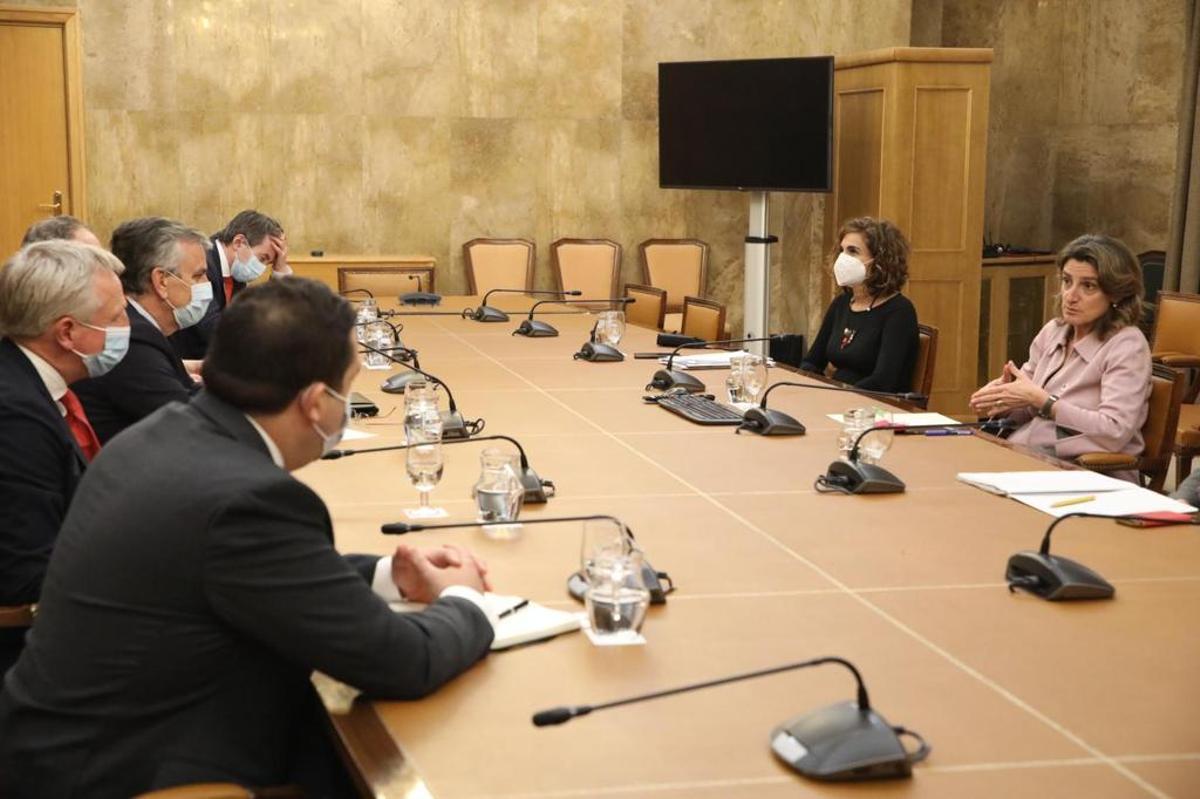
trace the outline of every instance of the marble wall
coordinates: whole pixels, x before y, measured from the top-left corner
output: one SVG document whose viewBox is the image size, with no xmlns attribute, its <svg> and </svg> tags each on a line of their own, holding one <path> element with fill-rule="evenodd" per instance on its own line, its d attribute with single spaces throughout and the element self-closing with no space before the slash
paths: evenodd
<svg viewBox="0 0 1200 799">
<path fill-rule="evenodd" d="M 1136 251 L 1165 248 L 1174 172 L 1178 103 L 1185 52 L 1188 0 L 918 0 L 914 5 L 914 30 L 936 30 L 939 23 L 944 46 L 994 47 L 989 135 L 985 225 L 994 240 L 1041 248 L 1057 248 L 1082 232 L 1103 231 L 1122 237 Z M 939 21 L 915 20 L 940 13 Z"/>
<path fill-rule="evenodd" d="M 176 216 L 211 231 L 242 207 L 255 206 L 281 219 L 296 252 L 432 254 L 439 264 L 439 290 L 464 290 L 460 244 L 476 236 L 522 236 L 538 242 L 538 283 L 550 283 L 548 243 L 561 236 L 614 238 L 625 246 L 624 277 L 640 278 L 636 244 L 647 237 L 699 237 L 711 243 L 710 293 L 729 303 L 733 326 L 740 327 L 742 241 L 747 225 L 747 198 L 736 193 L 661 191 L 657 178 L 656 67 L 658 61 L 841 53 L 908 44 L 911 0 L 263 0 L 39 0 L 39 4 L 78 5 L 83 28 L 89 217 L 103 238 L 123 218 L 151 213 Z M 784 241 L 775 249 L 776 329 L 801 330 L 817 322 L 826 298 L 813 296 L 813 271 L 823 266 L 824 197 L 818 195 L 775 195 L 771 227 Z"/>
</svg>

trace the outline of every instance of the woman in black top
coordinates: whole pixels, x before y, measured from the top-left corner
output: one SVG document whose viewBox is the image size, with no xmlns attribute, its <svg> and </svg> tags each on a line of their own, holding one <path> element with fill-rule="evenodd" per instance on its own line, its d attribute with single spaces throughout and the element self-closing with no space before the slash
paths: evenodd
<svg viewBox="0 0 1200 799">
<path fill-rule="evenodd" d="M 907 279 L 908 243 L 899 229 L 889 221 L 862 217 L 848 220 L 838 232 L 834 276 L 842 291 L 827 310 L 821 328 L 801 365 L 802 370 L 823 374 L 828 363 L 834 366 L 833 378 L 860 388 L 888 392 L 909 392 L 919 344 L 916 312 L 911 302 L 899 293 Z"/>
</svg>

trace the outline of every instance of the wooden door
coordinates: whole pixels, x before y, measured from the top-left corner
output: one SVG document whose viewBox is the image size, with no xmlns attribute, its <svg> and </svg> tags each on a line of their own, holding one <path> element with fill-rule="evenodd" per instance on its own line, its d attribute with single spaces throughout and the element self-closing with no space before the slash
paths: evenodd
<svg viewBox="0 0 1200 799">
<path fill-rule="evenodd" d="M 0 6 L 0 121 L 0 236 L 0 261 L 15 251 L 26 228 L 37 219 L 61 213 L 84 216 L 82 113 L 77 14 L 73 9 L 35 9 Z"/>
</svg>

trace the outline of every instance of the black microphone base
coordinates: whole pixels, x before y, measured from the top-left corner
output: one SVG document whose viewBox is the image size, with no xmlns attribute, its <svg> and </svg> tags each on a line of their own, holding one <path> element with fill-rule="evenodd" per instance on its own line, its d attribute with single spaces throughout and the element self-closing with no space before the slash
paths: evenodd
<svg viewBox="0 0 1200 799">
<path fill-rule="evenodd" d="M 554 482 L 542 480 L 532 469 L 527 469 L 521 474 L 520 479 L 524 489 L 524 504 L 545 504 L 555 493 Z"/>
<path fill-rule="evenodd" d="M 473 320 L 483 322 L 502 322 L 509 321 L 510 317 L 507 313 L 499 309 L 490 306 L 482 305 L 474 311 L 471 317 Z"/>
<path fill-rule="evenodd" d="M 662 391 L 677 388 L 682 388 L 688 393 L 703 393 L 706 388 L 705 384 L 697 378 L 683 371 L 661 369 L 656 371 L 651 381 L 647 386 L 646 390 L 656 389 Z"/>
<path fill-rule="evenodd" d="M 1111 599 L 1115 593 L 1114 587 L 1098 574 L 1082 564 L 1064 557 L 1032 551 L 1021 551 L 1010 557 L 1006 570 L 1006 579 L 1011 590 L 1020 589 L 1048 601 L 1102 599 Z"/>
<path fill-rule="evenodd" d="M 395 394 L 403 394 L 407 385 L 415 380 L 426 380 L 426 376 L 414 371 L 404 371 L 391 376 L 381 384 L 381 389 L 384 393 Z"/>
<path fill-rule="evenodd" d="M 560 334 L 557 329 L 548 323 L 538 320 L 527 319 L 522 321 L 518 328 L 514 331 L 514 335 L 520 335 L 530 337 L 556 337 Z"/>
<path fill-rule="evenodd" d="M 467 428 L 466 423 L 460 412 L 447 410 L 440 413 L 442 421 L 442 439 L 464 439 L 470 437 L 470 433 Z"/>
<path fill-rule="evenodd" d="M 799 421 L 787 414 L 780 411 L 758 407 L 753 407 L 746 411 L 743 417 L 743 422 L 737 427 L 737 432 L 746 431 L 768 436 L 788 436 L 803 435 L 807 432 L 805 426 Z"/>
<path fill-rule="evenodd" d="M 813 780 L 853 782 L 911 777 L 913 760 L 888 722 L 872 710 L 863 711 L 852 701 L 826 707 L 790 720 L 771 731 L 770 748 L 779 759 L 800 774 Z"/>
<path fill-rule="evenodd" d="M 431 305 L 435 306 L 440 304 L 442 299 L 441 295 L 435 293 L 418 291 L 420 292 L 411 292 L 400 295 L 398 299 L 403 305 Z"/>
<path fill-rule="evenodd" d="M 855 461 L 837 460 L 829 466 L 825 479 L 828 484 L 841 487 L 853 494 L 874 494 L 903 493 L 906 487 L 903 481 L 890 472 L 876 465 Z"/>
<path fill-rule="evenodd" d="M 624 360 L 624 354 L 610 345 L 597 342 L 585 342 L 579 351 L 573 355 L 575 359 L 593 362 L 615 362 Z"/>
</svg>

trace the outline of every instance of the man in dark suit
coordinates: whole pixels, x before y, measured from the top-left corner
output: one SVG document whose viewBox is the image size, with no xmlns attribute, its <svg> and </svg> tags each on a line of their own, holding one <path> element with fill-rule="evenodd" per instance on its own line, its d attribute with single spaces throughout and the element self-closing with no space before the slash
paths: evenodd
<svg viewBox="0 0 1200 799">
<path fill-rule="evenodd" d="M 79 219 L 70 215 L 63 214 L 46 218 L 34 223 L 26 230 L 21 243 L 22 247 L 35 242 L 54 240 L 71 240 L 99 247 L 103 245 L 93 231 Z"/>
<path fill-rule="evenodd" d="M 128 331 L 118 275 L 123 269 L 118 259 L 101 249 L 65 241 L 46 241 L 25 246 L 0 271 L 0 420 L 0 606 L 26 605 L 37 602 L 49 557 L 65 513 L 88 460 L 96 454 L 100 446 L 70 385 L 120 358 L 120 337 Z M 25 629 L 0 629 L 0 675 L 14 662 L 23 645 Z M 108 327 L 119 331 L 110 337 Z"/>
<path fill-rule="evenodd" d="M 181 358 L 188 360 L 204 358 L 221 315 L 233 297 L 269 268 L 272 277 L 292 275 L 292 271 L 287 261 L 288 250 L 286 236 L 281 225 L 271 217 L 254 210 L 244 210 L 236 215 L 222 230 L 214 234 L 207 258 L 207 275 L 213 290 L 213 299 L 204 318 L 196 325 L 173 335 L 170 340 Z"/>
<path fill-rule="evenodd" d="M 211 292 L 206 272 L 205 249 L 212 245 L 204 234 L 175 221 L 155 216 L 123 222 L 113 233 L 110 250 L 126 265 L 121 280 L 127 300 L 131 331 L 130 349 L 126 357 L 112 371 L 100 377 L 83 381 L 74 387 L 101 442 L 106 444 L 114 435 L 171 401 L 187 402 L 200 388 L 166 337 L 203 318 L 200 304 Z M 193 286 L 204 290 L 194 305 Z M 192 362 L 193 369 L 198 370 L 200 362 Z"/>
<path fill-rule="evenodd" d="M 481 565 L 466 551 L 448 547 L 425 553 L 401 546 L 391 558 L 343 557 L 334 550 L 330 518 L 319 496 L 289 474 L 336 444 L 346 423 L 351 382 L 359 367 L 352 335 L 354 316 L 349 304 L 315 281 L 297 278 L 251 288 L 228 309 L 204 366 L 205 391 L 188 404 L 169 404 L 113 440 L 82 481 L 59 538 L 27 649 L 7 677 L 0 703 L 0 791 L 14 797 L 121 797 L 180 783 L 219 780 L 251 785 L 298 783 L 313 796 L 339 795 L 330 748 L 321 736 L 310 673 L 314 668 L 377 697 L 410 698 L 425 696 L 484 656 L 494 635 L 479 592 L 486 587 Z M 433 603 L 422 613 L 395 614 L 380 595 L 398 590 L 408 598 Z"/>
</svg>

